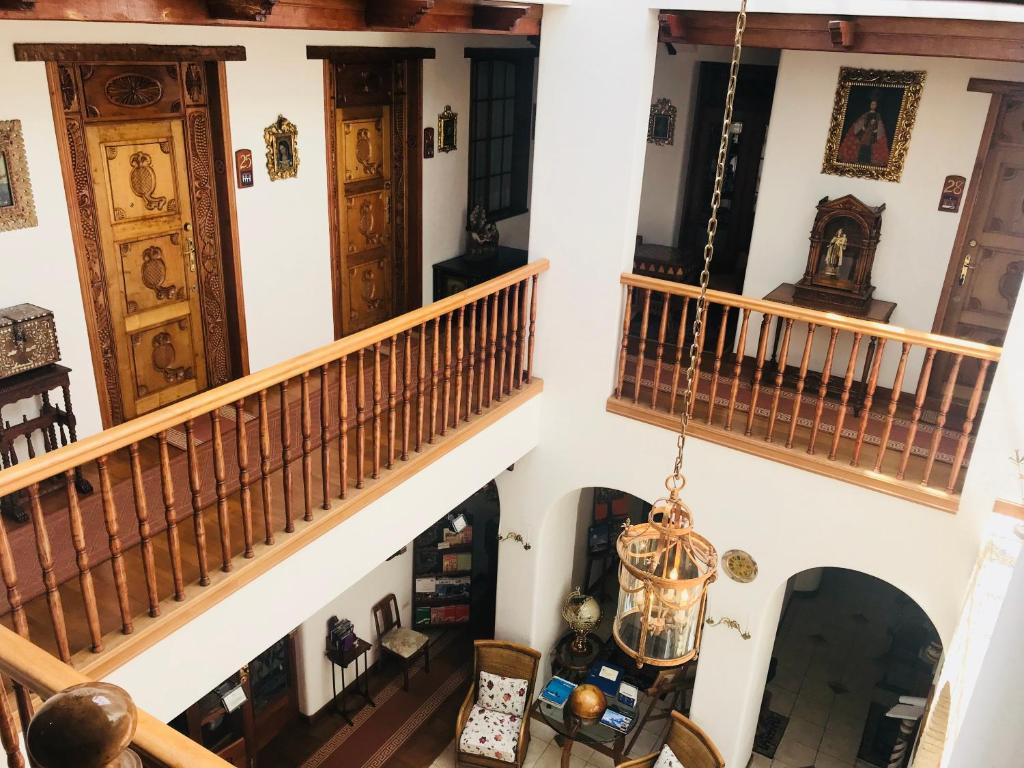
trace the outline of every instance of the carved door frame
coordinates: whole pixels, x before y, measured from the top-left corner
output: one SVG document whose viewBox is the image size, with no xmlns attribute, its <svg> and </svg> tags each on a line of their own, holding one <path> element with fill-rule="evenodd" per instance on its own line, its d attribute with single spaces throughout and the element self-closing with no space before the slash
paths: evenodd
<svg viewBox="0 0 1024 768">
<path fill-rule="evenodd" d="M 125 420 L 116 354 L 113 321 L 107 296 L 108 280 L 102 261 L 92 180 L 84 132 L 88 120 L 78 66 L 99 64 L 152 63 L 180 66 L 183 101 L 179 111 L 184 129 L 200 279 L 199 284 L 209 388 L 248 374 L 248 356 L 235 209 L 224 60 L 245 60 L 244 47 L 55 44 L 15 46 L 16 60 L 45 62 L 83 303 L 103 426 L 107 428 Z"/>
<path fill-rule="evenodd" d="M 392 67 L 394 82 L 391 105 L 392 189 L 394 230 L 392 287 L 395 315 L 422 306 L 422 58 L 435 58 L 433 48 L 382 48 L 309 46 L 307 50 L 307 58 L 324 60 L 325 128 L 327 143 L 327 171 L 329 195 L 329 215 L 334 333 L 336 339 L 343 336 L 342 299 L 339 206 L 339 191 L 337 157 L 338 149 L 336 119 L 338 100 L 336 66 L 388 62 Z"/>
</svg>

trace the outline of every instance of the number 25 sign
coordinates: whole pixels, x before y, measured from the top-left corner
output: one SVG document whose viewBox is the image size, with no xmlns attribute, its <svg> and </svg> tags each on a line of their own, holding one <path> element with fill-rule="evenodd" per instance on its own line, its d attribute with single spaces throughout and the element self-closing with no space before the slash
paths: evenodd
<svg viewBox="0 0 1024 768">
<path fill-rule="evenodd" d="M 950 175 L 945 178 L 938 208 L 939 211 L 955 213 L 959 211 L 961 200 L 965 190 L 966 182 L 966 178 L 959 175 Z"/>
<path fill-rule="evenodd" d="M 245 188 L 252 187 L 254 183 L 253 160 L 252 151 L 248 149 L 240 149 L 235 152 L 235 157 L 237 184 L 238 188 Z"/>
</svg>

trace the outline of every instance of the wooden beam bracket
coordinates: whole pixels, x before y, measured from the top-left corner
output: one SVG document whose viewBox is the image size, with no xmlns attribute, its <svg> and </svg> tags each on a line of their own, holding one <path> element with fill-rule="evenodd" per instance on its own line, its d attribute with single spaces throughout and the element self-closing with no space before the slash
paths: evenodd
<svg viewBox="0 0 1024 768">
<path fill-rule="evenodd" d="M 277 0 L 207 0 L 207 6 L 210 17 L 214 19 L 226 19 L 257 22 L 264 22 L 271 13 Z"/>
<path fill-rule="evenodd" d="M 34 9 L 36 0 L 0 0 L 0 10 L 27 11 L 31 11 Z"/>
<path fill-rule="evenodd" d="M 530 8 L 524 5 L 475 5 L 473 11 L 472 26 L 477 29 L 481 29 L 505 32 L 511 32 L 520 19 L 524 17 Z"/>
<path fill-rule="evenodd" d="M 412 28 L 418 23 L 420 19 L 434 7 L 434 0 L 368 0 L 365 10 L 365 20 L 368 27 L 405 28 Z"/>
<path fill-rule="evenodd" d="M 855 37 L 855 23 L 847 20 L 830 20 L 827 25 L 832 45 L 835 48 L 849 49 L 854 45 Z"/>
</svg>

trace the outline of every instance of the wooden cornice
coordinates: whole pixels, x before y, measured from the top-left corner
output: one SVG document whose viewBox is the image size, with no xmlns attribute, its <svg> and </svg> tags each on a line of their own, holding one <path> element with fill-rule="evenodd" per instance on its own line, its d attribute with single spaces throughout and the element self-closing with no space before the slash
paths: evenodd
<svg viewBox="0 0 1024 768">
<path fill-rule="evenodd" d="M 436 59 L 436 52 L 434 48 L 420 47 L 381 47 L 359 46 L 324 46 L 308 45 L 306 49 L 306 58 L 312 60 L 328 60 L 338 63 L 363 63 L 383 61 L 418 59 Z"/>
<path fill-rule="evenodd" d="M 264 22 L 271 13 L 278 0 L 207 0 L 207 5 L 211 18 L 218 19 L 231 19 L 258 22 Z"/>
<path fill-rule="evenodd" d="M 421 18 L 434 7 L 435 0 L 366 0 L 365 12 L 366 25 L 371 28 L 381 27 L 388 28 L 411 28 L 417 25 Z"/>
<path fill-rule="evenodd" d="M 60 0 L 34 0 L 29 10 L 12 10 L 11 5 L 19 0 L 0 0 L 0 19 L 90 21 L 294 29 L 336 31 L 366 31 L 372 29 L 412 29 L 418 32 L 441 32 L 533 36 L 540 35 L 542 5 L 531 5 L 510 31 L 473 26 L 476 0 L 431 0 L 429 11 L 419 16 L 412 27 L 402 24 L 371 26 L 367 20 L 367 4 L 372 3 L 387 6 L 397 4 L 400 0 L 277 0 L 261 21 L 229 15 L 213 5 L 250 6 L 270 6 L 268 0 L 102 0 L 76 0 L 75 4 Z M 402 4 L 417 8 L 428 0 L 401 0 Z"/>
<path fill-rule="evenodd" d="M 473 26 L 477 29 L 490 30 L 504 32 L 511 32 L 519 21 L 525 16 L 529 9 L 527 5 L 493 5 L 486 4 L 475 6 L 473 10 Z"/>
<path fill-rule="evenodd" d="M 974 20 L 841 15 L 749 13 L 743 46 L 757 48 L 928 56 L 1024 62 L 1024 24 L 1008 22 Z M 660 15 L 660 42 L 731 46 L 734 38 L 735 14 L 721 12 L 684 11 L 663 11 Z"/>
<path fill-rule="evenodd" d="M 63 63 L 159 61 L 246 61 L 245 46 L 193 46 L 138 44 L 92 44 L 58 43 L 52 44 L 14 43 L 14 57 L 16 61 L 54 61 Z"/>
</svg>

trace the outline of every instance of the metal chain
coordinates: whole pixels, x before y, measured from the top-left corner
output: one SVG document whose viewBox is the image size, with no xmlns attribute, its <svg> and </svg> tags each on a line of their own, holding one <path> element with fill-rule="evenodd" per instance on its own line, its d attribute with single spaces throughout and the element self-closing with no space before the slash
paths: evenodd
<svg viewBox="0 0 1024 768">
<path fill-rule="evenodd" d="M 736 21 L 734 40 L 719 150 L 717 160 L 716 173 L 711 202 L 711 211 L 707 226 L 707 239 L 704 249 L 704 260 L 699 284 L 700 290 L 696 306 L 692 329 L 692 337 L 689 353 L 689 363 L 686 373 L 686 388 L 683 398 L 679 435 L 677 441 L 677 455 L 672 474 L 667 482 L 672 493 L 681 489 L 685 481 L 682 475 L 683 452 L 697 373 L 700 337 L 703 329 L 711 262 L 714 254 L 714 243 L 718 222 L 718 215 L 727 161 L 734 103 L 746 21 L 746 0 L 741 0 L 741 6 Z"/>
</svg>

